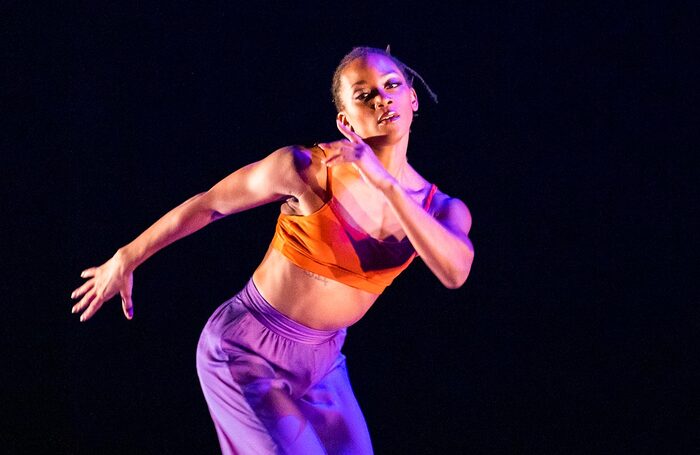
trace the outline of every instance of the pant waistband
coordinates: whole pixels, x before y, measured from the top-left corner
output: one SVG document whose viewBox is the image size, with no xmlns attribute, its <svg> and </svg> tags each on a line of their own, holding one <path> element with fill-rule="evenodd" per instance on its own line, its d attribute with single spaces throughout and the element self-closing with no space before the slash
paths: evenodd
<svg viewBox="0 0 700 455">
<path fill-rule="evenodd" d="M 311 328 L 297 322 L 280 312 L 267 302 L 259 292 L 251 278 L 241 292 L 245 297 L 243 303 L 252 315 L 262 324 L 267 328 L 277 334 L 297 342 L 308 344 L 321 344 L 328 341 L 337 335 L 339 331 L 335 330 L 328 331 Z"/>
</svg>

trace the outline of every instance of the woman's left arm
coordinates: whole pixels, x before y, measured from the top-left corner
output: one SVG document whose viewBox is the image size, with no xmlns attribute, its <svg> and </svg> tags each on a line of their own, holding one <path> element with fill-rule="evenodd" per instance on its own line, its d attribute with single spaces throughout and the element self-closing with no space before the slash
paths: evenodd
<svg viewBox="0 0 700 455">
<path fill-rule="evenodd" d="M 473 247 L 468 235 L 471 225 L 471 216 L 464 202 L 454 198 L 447 198 L 438 202 L 435 218 L 428 213 L 408 195 L 404 188 L 387 172 L 369 146 L 355 133 L 340 122 L 337 122 L 338 128 L 348 140 L 319 145 L 330 152 L 325 164 L 329 166 L 344 163 L 349 163 L 356 167 L 366 182 L 383 193 L 396 215 L 404 231 L 414 247 L 425 263 L 446 287 L 454 289 L 463 285 L 469 274 L 474 254 Z"/>
</svg>

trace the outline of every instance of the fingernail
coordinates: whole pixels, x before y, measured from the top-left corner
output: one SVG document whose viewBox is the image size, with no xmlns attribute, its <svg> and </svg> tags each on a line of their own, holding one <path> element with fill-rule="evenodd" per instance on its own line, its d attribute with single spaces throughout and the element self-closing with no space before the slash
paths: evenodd
<svg viewBox="0 0 700 455">
<path fill-rule="evenodd" d="M 76 309 L 74 308 L 72 308 L 71 311 L 72 314 L 75 314 L 76 313 Z"/>
<path fill-rule="evenodd" d="M 75 294 L 75 292 L 71 293 L 71 299 L 73 299 Z"/>
<path fill-rule="evenodd" d="M 81 272 L 80 276 L 83 277 L 85 276 L 85 272 Z"/>
<path fill-rule="evenodd" d="M 79 322 L 84 322 L 85 318 L 83 315 L 81 315 L 79 320 L 81 321 Z"/>
</svg>

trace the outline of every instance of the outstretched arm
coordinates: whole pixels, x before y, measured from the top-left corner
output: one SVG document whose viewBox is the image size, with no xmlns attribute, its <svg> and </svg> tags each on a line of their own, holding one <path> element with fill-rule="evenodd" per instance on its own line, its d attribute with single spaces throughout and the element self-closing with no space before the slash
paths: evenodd
<svg viewBox="0 0 700 455">
<path fill-rule="evenodd" d="M 447 287 L 452 289 L 460 287 L 466 280 L 470 271 L 474 254 L 472 245 L 468 235 L 471 225 L 471 216 L 465 204 L 458 199 L 450 198 L 440 203 L 435 218 L 429 214 L 409 196 L 393 176 L 388 173 L 370 147 L 354 132 L 338 120 L 337 125 L 342 134 L 347 137 L 348 141 L 338 141 L 321 145 L 331 155 L 325 162 L 329 166 L 345 163 L 350 163 L 356 167 L 366 182 L 382 192 L 396 215 L 404 231 L 421 258 L 442 283 Z"/>
<path fill-rule="evenodd" d="M 220 181 L 209 190 L 192 197 L 167 213 L 131 242 L 118 250 L 112 258 L 100 266 L 86 269 L 80 275 L 88 280 L 71 294 L 72 299 L 81 299 L 72 308 L 73 313 L 82 312 L 80 320 L 87 321 L 106 301 L 120 293 L 124 314 L 130 320 L 133 316 L 133 303 L 131 297 L 134 270 L 155 253 L 168 245 L 227 215 L 245 210 L 277 200 L 294 193 L 299 180 L 295 164 L 296 148 L 286 147 L 274 152 L 262 160 L 243 167 Z"/>
</svg>

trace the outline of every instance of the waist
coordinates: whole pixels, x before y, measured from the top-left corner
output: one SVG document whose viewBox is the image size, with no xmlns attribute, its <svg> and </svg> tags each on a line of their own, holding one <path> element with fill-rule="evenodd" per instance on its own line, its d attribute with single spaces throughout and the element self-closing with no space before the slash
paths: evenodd
<svg viewBox="0 0 700 455">
<path fill-rule="evenodd" d="M 321 344 L 327 342 L 338 334 L 340 330 L 326 330 L 314 329 L 292 319 L 279 311 L 270 304 L 259 292 L 252 277 L 241 292 L 247 297 L 242 300 L 243 304 L 254 318 L 264 326 L 270 330 L 284 337 L 300 343 L 309 344 Z"/>
<path fill-rule="evenodd" d="M 322 330 L 335 330 L 348 327 L 360 319 L 377 299 L 378 295 L 357 289 L 327 278 L 315 275 L 295 265 L 274 248 L 270 248 L 264 259 L 253 274 L 254 282 L 261 295 L 276 309 L 290 318 L 306 326 Z"/>
</svg>

